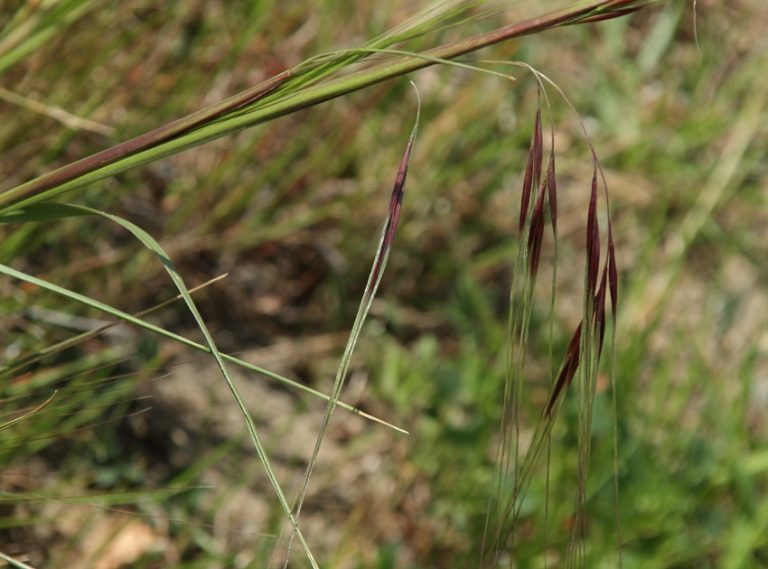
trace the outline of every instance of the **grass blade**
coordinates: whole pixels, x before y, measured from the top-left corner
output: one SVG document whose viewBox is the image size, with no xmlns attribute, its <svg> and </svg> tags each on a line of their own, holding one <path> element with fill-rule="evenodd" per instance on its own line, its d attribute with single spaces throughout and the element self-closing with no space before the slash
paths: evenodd
<svg viewBox="0 0 768 569">
<path fill-rule="evenodd" d="M 17 270 L 0 263 L 0 273 L 29 283 L 74 301 L 103 312 L 113 317 L 172 340 L 203 353 L 210 353 L 210 348 L 183 336 L 179 335 L 91 298 Z M 222 358 L 226 361 L 253 372 L 323 400 L 329 400 L 329 396 L 291 379 L 222 352 Z M 339 400 L 337 405 L 353 413 L 404 434 L 410 434 L 405 430 Z"/>
<path fill-rule="evenodd" d="M 288 80 L 317 68 L 311 60 L 270 79 L 220 103 L 141 136 L 80 160 L 10 189 L 0 194 L 0 211 L 12 206 L 50 199 L 62 193 L 221 137 L 240 129 L 269 121 L 344 95 L 435 64 L 438 59 L 453 59 L 494 44 L 562 26 L 587 22 L 592 18 L 606 19 L 621 16 L 624 8 L 639 8 L 665 0 L 595 0 L 579 3 L 566 9 L 512 24 L 422 52 L 426 57 L 404 57 L 340 77 L 334 77 L 341 67 L 337 65 L 326 66 L 320 77 L 310 73 L 311 80 L 305 82 Z M 391 44 L 399 38 L 391 37 Z"/>
<path fill-rule="evenodd" d="M 1 552 L 0 553 L 0 558 L 11 566 L 20 569 L 36 569 L 31 566 L 16 559 Z"/>
<path fill-rule="evenodd" d="M 119 319 L 89 331 L 87 331 L 52 345 L 39 349 L 34 353 L 28 356 L 17 359 L 13 362 L 12 366 L 0 367 L 0 374 L 5 375 L 11 375 L 19 372 L 23 368 L 36 362 L 45 357 L 65 350 L 80 344 L 106 332 L 120 323 Z M 132 315 L 138 318 L 156 311 L 182 298 L 181 294 L 150 308 Z M 190 295 L 226 277 L 228 274 L 224 274 L 207 281 L 189 290 Z"/>
<path fill-rule="evenodd" d="M 293 515 L 257 431 L 255 422 L 234 380 L 227 370 L 224 360 L 216 345 L 183 280 L 173 263 L 159 243 L 147 232 L 135 224 L 118 216 L 83 206 L 68 204 L 56 204 L 53 207 L 85 215 L 93 215 L 102 217 L 115 223 L 126 229 L 146 247 L 152 251 L 160 261 L 186 303 L 205 339 L 207 346 L 228 386 L 244 418 L 250 436 L 258 456 L 265 470 L 270 483 L 285 514 L 294 524 Z M 318 566 L 301 531 L 296 527 L 296 533 L 313 568 Z"/>
<path fill-rule="evenodd" d="M 4 430 L 27 419 L 36 414 L 46 407 L 50 403 L 51 403 L 57 394 L 57 390 L 53 390 L 55 391 L 44 401 L 38 405 L 34 408 L 26 412 L 20 416 L 13 419 L 3 424 L 0 424 L 0 431 Z"/>
</svg>

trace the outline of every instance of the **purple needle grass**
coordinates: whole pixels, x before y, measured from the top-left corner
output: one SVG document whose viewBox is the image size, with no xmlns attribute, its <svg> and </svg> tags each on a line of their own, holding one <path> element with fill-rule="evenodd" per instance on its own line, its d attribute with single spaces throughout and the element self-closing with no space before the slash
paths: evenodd
<svg viewBox="0 0 768 569">
<path fill-rule="evenodd" d="M 585 233 L 586 255 L 584 289 L 584 316 L 571 337 L 558 372 L 534 429 L 530 445 L 523 453 L 520 441 L 520 415 L 526 352 L 533 301 L 533 290 L 539 269 L 545 223 L 545 205 L 549 206 L 552 233 L 557 244 L 557 190 L 554 134 L 552 130 L 547 168 L 542 179 L 543 145 L 541 108 L 536 113 L 521 191 L 518 227 L 521 245 L 516 259 L 510 298 L 508 377 L 505 386 L 504 405 L 498 454 L 500 466 L 500 478 L 497 490 L 498 499 L 493 509 L 498 517 L 493 534 L 488 535 L 492 509 L 488 513 L 486 537 L 490 537 L 489 547 L 483 545 L 481 565 L 498 565 L 502 550 L 513 546 L 516 522 L 520 514 L 521 502 L 533 477 L 535 467 L 549 440 L 550 434 L 566 389 L 578 378 L 579 451 L 577 496 L 574 508 L 574 524 L 568 549 L 568 564 L 578 566 L 583 560 L 584 503 L 586 492 L 586 480 L 590 451 L 590 434 L 598 365 L 602 354 L 606 329 L 606 300 L 610 296 L 614 332 L 618 291 L 616 258 L 606 184 L 595 152 L 591 145 L 593 168 Z M 598 218 L 599 182 L 602 178 L 607 216 L 607 250 L 603 256 Z M 534 71 L 543 90 L 542 79 L 547 79 Z M 553 304 L 555 281 L 553 277 L 552 286 Z"/>
<path fill-rule="evenodd" d="M 545 173 L 541 107 L 536 114 L 522 187 L 518 227 L 520 243 L 510 294 L 508 374 L 504 389 L 504 405 L 499 450 L 501 472 L 496 509 L 500 519 L 492 537 L 495 562 L 500 551 L 511 543 L 525 492 L 569 387 L 576 383 L 579 406 L 579 487 L 568 561 L 575 563 L 579 556 L 577 540 L 583 535 L 586 473 L 589 459 L 592 407 L 598 367 L 606 330 L 606 300 L 610 296 L 614 331 L 618 292 L 616 259 L 605 186 L 608 244 L 603 261 L 598 216 L 600 166 L 593 152 L 594 166 L 587 219 L 584 313 L 570 341 L 537 422 L 530 446 L 521 457 L 520 428 L 521 405 L 527 343 L 533 310 L 534 289 L 540 265 L 548 207 L 555 244 L 557 240 L 557 181 L 553 130 Z M 596 0 L 577 3 L 566 9 L 516 23 L 415 54 L 385 49 L 404 40 L 414 31 L 408 27 L 376 39 L 360 50 L 344 50 L 304 62 L 226 100 L 0 193 L 0 211 L 15 213 L 22 208 L 123 171 L 215 139 L 242 128 L 266 122 L 431 65 L 445 62 L 494 44 L 562 26 L 595 22 L 620 17 L 662 0 Z M 382 278 L 393 245 L 401 213 L 405 184 L 419 119 L 419 112 L 398 168 L 386 218 L 362 299 L 335 379 L 300 493 L 292 509 L 288 507 L 263 451 L 259 451 L 291 526 L 285 562 L 287 566 L 295 534 L 303 543 L 298 520 L 327 427 L 336 407 L 345 405 L 339 400 L 359 336 Z M 349 70 L 375 53 L 393 56 L 387 61 Z M 211 351 L 225 374 L 224 362 L 232 359 L 218 352 L 211 342 Z M 316 565 L 305 542 L 311 564 Z M 508 483 L 512 486 L 509 499 L 506 491 Z M 254 439 L 256 429 L 249 424 Z M 20 275 L 4 269 L 5 274 Z"/>
</svg>

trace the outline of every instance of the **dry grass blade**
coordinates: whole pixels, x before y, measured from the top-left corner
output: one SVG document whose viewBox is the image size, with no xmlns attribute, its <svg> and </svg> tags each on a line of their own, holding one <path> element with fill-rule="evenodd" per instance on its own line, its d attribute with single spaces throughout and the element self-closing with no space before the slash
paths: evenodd
<svg viewBox="0 0 768 569">
<path fill-rule="evenodd" d="M 51 106 L 27 97 L 19 95 L 3 87 L 0 87 L 0 99 L 30 111 L 41 114 L 59 122 L 65 126 L 74 130 L 81 130 L 88 131 L 105 136 L 110 137 L 114 135 L 114 128 L 76 115 L 56 106 Z"/>
</svg>

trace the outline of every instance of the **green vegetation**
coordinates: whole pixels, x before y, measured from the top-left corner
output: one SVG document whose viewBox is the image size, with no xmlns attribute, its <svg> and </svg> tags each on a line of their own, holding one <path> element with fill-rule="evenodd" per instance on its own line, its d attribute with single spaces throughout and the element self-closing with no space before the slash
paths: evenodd
<svg viewBox="0 0 768 569">
<path fill-rule="evenodd" d="M 579 19 L 620 18 L 553 29 L 470 52 L 465 41 L 555 10 L 577 10 L 570 1 L 442 2 L 439 9 L 412 20 L 427 2 L 276 2 L 175 2 L 62 0 L 49 2 L 8 2 L 0 8 L 0 429 L 0 553 L 18 567 L 282 567 L 292 530 L 285 512 L 304 496 L 289 566 L 310 566 L 308 549 L 320 567 L 619 567 L 631 568 L 758 567 L 768 565 L 768 283 L 764 260 L 768 221 L 768 85 L 763 2 L 611 2 Z M 597 366 L 598 324 L 577 342 L 583 359 L 572 383 L 553 399 L 553 386 L 580 320 L 598 312 L 603 264 L 589 295 L 584 295 L 587 219 L 594 168 L 587 131 L 607 182 L 619 277 L 617 323 L 613 327 L 609 297 L 605 348 Z M 550 224 L 551 204 L 533 190 L 526 216 L 519 214 L 521 191 L 538 108 L 542 117 L 542 181 L 547 180 L 551 127 L 557 163 L 557 249 Z M 411 79 L 417 87 L 421 106 L 400 221 L 391 251 L 379 239 L 382 223 L 393 211 L 389 196 L 418 109 Z M 150 131 L 131 152 L 49 178 L 45 174 Z M 523 495 L 518 467 L 538 425 L 544 441 Z M 607 259 L 607 219 L 598 169 L 598 206 L 591 219 L 602 228 L 602 260 Z M 534 234 L 545 219 L 535 287 L 531 278 Z M 546 81 L 543 94 L 531 70 L 508 62 L 525 62 L 557 84 L 575 109 Z M 377 245 L 388 270 L 373 268 Z M 169 131 L 152 130 L 193 112 Z M 214 106 L 247 89 L 243 101 Z M 408 435 L 370 420 L 371 416 L 408 431 Z M 614 12 L 654 4 L 630 15 Z M 513 528 L 496 540 L 494 527 Z M 453 65 L 441 60 L 465 52 Z"/>
</svg>

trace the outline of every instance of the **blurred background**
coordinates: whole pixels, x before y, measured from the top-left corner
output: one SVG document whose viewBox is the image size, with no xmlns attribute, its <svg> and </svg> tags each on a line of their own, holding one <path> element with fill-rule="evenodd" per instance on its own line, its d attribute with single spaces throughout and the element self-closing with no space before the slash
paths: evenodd
<svg viewBox="0 0 768 569">
<path fill-rule="evenodd" d="M 598 380 L 587 505 L 586 567 L 616 567 L 619 538 L 626 568 L 768 567 L 768 249 L 768 48 L 765 35 L 768 6 L 760 0 L 686 2 L 673 0 L 621 20 L 555 30 L 468 55 L 464 61 L 521 60 L 556 81 L 577 111 L 603 165 L 608 182 L 621 281 L 615 352 L 618 421 L 611 414 L 608 366 Z M 338 409 L 330 425 L 301 518 L 306 537 L 323 567 L 402 568 L 477 566 L 488 503 L 494 492 L 494 451 L 501 419 L 511 268 L 517 246 L 519 190 L 538 97 L 535 80 L 523 69 L 500 67 L 518 78 L 515 83 L 467 69 L 433 68 L 412 74 L 423 104 L 399 234 L 341 399 L 410 431 L 409 437 Z M 3 276 L 0 280 L 2 424 L 60 392 L 45 409 L 0 432 L 0 550 L 38 568 L 267 567 L 284 521 L 230 394 L 210 358 L 125 325 L 23 367 L 18 359 L 108 322 L 104 315 Z M 416 99 L 407 80 L 399 78 L 90 185 L 66 199 L 118 214 L 146 229 L 167 249 L 190 287 L 226 275 L 193 295 L 222 350 L 328 393 L 365 284 L 397 167 L 415 116 Z M 220 100 L 317 54 L 361 43 L 413 17 L 426 1 L 310 1 L 70 1 L 4 2 L 0 8 L 0 184 L 2 190 Z M 173 298 L 176 293 L 161 264 L 125 231 L 101 219 L 0 225 L 0 262 L 134 313 Z M 546 122 L 555 128 L 560 206 L 557 300 L 550 311 L 551 243 L 546 244 L 530 346 L 531 404 L 541 405 L 549 375 L 548 353 L 562 354 L 581 314 L 586 209 L 592 165 L 579 122 L 553 88 Z M 574 397 L 552 437 L 550 457 L 526 498 L 512 567 L 563 567 L 575 491 Z M 323 402 L 258 376 L 234 369 L 281 482 L 291 497 L 299 489 L 324 410 Z M 545 12 L 566 2 L 496 2 L 487 16 L 417 38 L 410 48 L 425 48 Z M 195 322 L 177 301 L 146 317 L 158 325 L 199 340 Z M 614 514 L 612 433 L 618 433 L 620 538 Z M 306 564 L 298 546 L 291 567 Z"/>
</svg>

